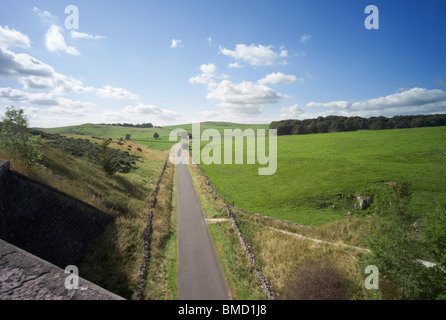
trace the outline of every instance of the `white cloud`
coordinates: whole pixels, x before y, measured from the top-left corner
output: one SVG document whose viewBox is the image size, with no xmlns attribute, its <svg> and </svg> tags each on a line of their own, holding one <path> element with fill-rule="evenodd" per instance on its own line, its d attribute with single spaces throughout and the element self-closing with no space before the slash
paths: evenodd
<svg viewBox="0 0 446 320">
<path fill-rule="evenodd" d="M 27 103 L 34 105 L 47 106 L 56 106 L 72 108 L 93 108 L 94 104 L 90 102 L 77 101 L 57 96 L 56 94 L 52 93 L 33 93 L 25 92 L 20 90 L 9 88 L 0 88 L 0 99 L 4 99 L 8 101 L 14 102 L 18 102 Z"/>
<path fill-rule="evenodd" d="M 9 29 L 7 25 L 4 27 L 0 26 L 0 48 L 4 48 L 5 49 L 13 47 L 31 48 L 30 40 L 27 36 L 20 32 L 15 30 L 16 29 Z"/>
<path fill-rule="evenodd" d="M 181 46 L 182 40 L 176 39 L 172 39 L 171 44 L 170 48 L 171 47 L 172 48 L 176 48 L 180 46 Z"/>
<path fill-rule="evenodd" d="M 333 101 L 331 102 L 325 103 L 321 103 L 311 102 L 307 104 L 307 107 L 314 108 L 321 108 L 340 109 L 350 109 L 351 107 L 351 102 L 347 101 Z"/>
<path fill-rule="evenodd" d="M 97 89 L 97 94 L 101 97 L 105 98 L 120 99 L 138 99 L 138 96 L 125 89 L 121 88 L 117 88 L 109 86 L 104 86 L 103 88 L 99 89 Z"/>
<path fill-rule="evenodd" d="M 205 118 L 206 119 L 213 118 L 213 119 L 221 116 L 219 112 L 208 110 L 204 110 L 206 111 L 202 111 L 196 112 Z"/>
<path fill-rule="evenodd" d="M 207 96 L 207 99 L 211 99 L 220 101 L 219 106 L 233 113 L 244 115 L 250 115 L 262 113 L 264 106 L 277 103 L 281 100 L 289 97 L 276 92 L 272 89 L 264 85 L 255 84 L 248 81 L 244 81 L 238 84 L 234 84 L 228 80 L 223 80 L 213 88 L 210 88 L 210 91 Z"/>
<path fill-rule="evenodd" d="M 71 55 L 80 55 L 80 53 L 75 47 L 69 46 L 66 44 L 64 36 L 62 34 L 63 29 L 56 25 L 52 25 L 48 31 L 45 36 L 45 44 L 47 49 L 51 52 L 57 52 L 61 51 Z"/>
<path fill-rule="evenodd" d="M 336 101 L 325 103 L 320 103 L 310 102 L 306 107 L 313 108 L 323 108 L 328 109 L 331 114 L 336 115 L 369 117 L 381 115 L 388 116 L 414 114 L 420 114 L 443 113 L 446 108 L 446 92 L 442 90 L 428 90 L 424 88 L 414 88 L 382 97 L 355 102 L 341 101 Z"/>
<path fill-rule="evenodd" d="M 152 116 L 156 119 L 169 120 L 173 121 L 181 118 L 181 114 L 172 110 L 163 109 L 157 106 L 140 104 L 135 106 L 128 106 L 123 109 L 122 114 L 128 117 L 135 116 L 135 119 L 140 119 L 143 115 Z"/>
<path fill-rule="evenodd" d="M 31 56 L 23 53 L 17 54 L 4 48 L 0 48 L 0 75 L 23 76 L 37 76 L 46 77 L 50 76 L 54 73 L 54 69 Z"/>
<path fill-rule="evenodd" d="M 277 59 L 287 57 L 287 52 L 283 48 L 278 54 L 272 50 L 273 46 L 266 46 L 260 45 L 256 46 L 252 44 L 248 46 L 244 44 L 237 44 L 235 50 L 231 50 L 224 48 L 220 47 L 220 52 L 227 56 L 232 58 L 237 61 L 242 61 L 252 66 L 269 66 L 274 64 Z"/>
<path fill-rule="evenodd" d="M 52 113 L 73 116 L 81 117 L 84 116 L 84 117 L 88 115 L 88 110 L 87 108 L 83 108 L 75 107 L 76 108 L 57 106 L 52 107 L 48 108 L 48 111 Z"/>
<path fill-rule="evenodd" d="M 5 75 L 15 77 L 22 84 L 24 89 L 50 89 L 54 92 L 58 93 L 69 92 L 89 92 L 94 91 L 94 88 L 88 87 L 84 87 L 81 81 L 65 76 L 56 72 L 54 68 L 27 54 L 23 53 L 18 54 L 8 50 L 0 48 L 0 75 Z"/>
<path fill-rule="evenodd" d="M 299 107 L 298 104 L 296 104 L 288 108 L 282 108 L 281 110 L 282 114 L 280 115 L 280 119 L 295 119 L 297 118 L 304 113 L 304 110 Z"/>
<path fill-rule="evenodd" d="M 282 45 L 280 48 L 281 51 L 280 52 L 279 57 L 284 58 L 288 56 L 288 52 L 289 51 L 285 50 L 285 46 Z"/>
<path fill-rule="evenodd" d="M 244 67 L 238 62 L 233 63 L 229 64 L 228 63 L 228 68 L 231 69 L 236 68 L 240 68 Z"/>
<path fill-rule="evenodd" d="M 209 37 L 206 39 L 209 44 L 212 44 L 212 39 L 213 38 Z"/>
<path fill-rule="evenodd" d="M 189 78 L 189 82 L 193 84 L 204 84 L 209 86 L 213 86 L 216 84 L 214 80 L 217 79 L 222 79 L 227 77 L 227 75 L 217 74 L 216 73 L 217 68 L 216 67 L 213 63 L 207 63 L 209 64 L 204 64 L 200 66 L 200 70 L 203 72 L 199 75 L 194 77 Z"/>
<path fill-rule="evenodd" d="M 359 109 L 363 110 L 368 109 L 385 109 L 389 108 L 402 107 L 421 106 L 441 103 L 443 105 L 446 100 L 446 92 L 439 90 L 428 90 L 424 88 L 412 88 L 412 89 L 400 92 L 383 97 L 357 102 L 352 104 L 351 109 Z"/>
<path fill-rule="evenodd" d="M 53 16 L 50 12 L 43 10 L 40 9 L 36 7 L 33 7 L 33 12 L 35 12 L 44 22 L 51 23 L 55 23 L 57 19 L 57 18 Z"/>
<path fill-rule="evenodd" d="M 305 43 L 313 37 L 313 35 L 311 35 L 303 34 L 300 39 L 300 41 L 302 44 Z"/>
<path fill-rule="evenodd" d="M 80 32 L 73 30 L 71 32 L 71 37 L 75 39 L 90 39 L 94 40 L 101 39 L 106 39 L 106 37 L 105 36 L 97 35 L 92 35 L 85 33 Z"/>
<path fill-rule="evenodd" d="M 286 75 L 280 72 L 274 72 L 276 73 L 272 73 L 257 81 L 257 83 L 262 84 L 277 84 L 281 83 L 290 84 L 298 81 L 303 84 L 305 80 L 302 78 L 298 78 L 294 75 Z"/>
<path fill-rule="evenodd" d="M 216 70 L 216 66 L 212 63 L 208 63 L 210 64 L 204 64 L 200 66 L 200 70 L 204 73 L 210 74 L 214 74 Z"/>
</svg>

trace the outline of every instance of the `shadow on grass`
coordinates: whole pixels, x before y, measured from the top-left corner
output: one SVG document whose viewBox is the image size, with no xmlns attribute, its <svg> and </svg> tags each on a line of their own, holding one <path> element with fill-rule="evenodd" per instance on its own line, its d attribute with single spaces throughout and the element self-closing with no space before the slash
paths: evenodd
<svg viewBox="0 0 446 320">
<path fill-rule="evenodd" d="M 94 240 L 83 254 L 77 263 L 79 270 L 79 276 L 93 283 L 126 299 L 131 299 L 134 292 L 135 285 L 131 281 L 129 275 L 129 269 L 127 264 L 129 260 L 120 249 L 118 245 L 118 230 L 115 221 L 108 225 L 103 233 L 99 237 Z"/>
<path fill-rule="evenodd" d="M 147 197 L 150 190 L 145 187 L 144 187 L 137 185 L 125 177 L 120 175 L 115 175 L 112 177 L 119 186 L 122 191 L 136 199 L 144 201 Z"/>
</svg>

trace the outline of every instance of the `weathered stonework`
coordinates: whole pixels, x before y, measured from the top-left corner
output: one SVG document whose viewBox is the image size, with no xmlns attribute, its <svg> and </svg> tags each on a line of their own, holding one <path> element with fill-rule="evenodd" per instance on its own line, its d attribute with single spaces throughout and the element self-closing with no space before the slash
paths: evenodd
<svg viewBox="0 0 446 320">
<path fill-rule="evenodd" d="M 24 251 L 0 239 L 0 300 L 123 300 L 123 298 L 105 290 L 92 283 L 85 280 L 79 277 L 79 289 L 74 289 L 68 290 L 65 286 L 65 280 L 69 275 L 62 269 Z"/>
<path fill-rule="evenodd" d="M 79 289 L 68 290 L 64 287 L 65 279 L 70 275 L 65 273 L 65 268 L 69 265 L 74 265 L 91 242 L 102 233 L 107 225 L 113 221 L 113 217 L 91 206 L 65 194 L 55 189 L 9 169 L 9 162 L 2 160 L 0 164 L 0 300 L 84 300 L 123 299 L 79 277 Z"/>
</svg>

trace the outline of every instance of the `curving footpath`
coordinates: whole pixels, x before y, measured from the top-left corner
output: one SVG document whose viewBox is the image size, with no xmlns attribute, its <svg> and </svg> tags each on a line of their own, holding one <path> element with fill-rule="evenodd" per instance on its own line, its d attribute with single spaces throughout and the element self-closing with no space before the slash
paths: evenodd
<svg viewBox="0 0 446 320">
<path fill-rule="evenodd" d="M 178 256 L 178 300 L 230 300 L 229 292 L 220 263 L 217 256 L 202 209 L 201 205 L 186 164 L 180 163 L 176 165 L 177 171 L 177 192 Z"/>
</svg>

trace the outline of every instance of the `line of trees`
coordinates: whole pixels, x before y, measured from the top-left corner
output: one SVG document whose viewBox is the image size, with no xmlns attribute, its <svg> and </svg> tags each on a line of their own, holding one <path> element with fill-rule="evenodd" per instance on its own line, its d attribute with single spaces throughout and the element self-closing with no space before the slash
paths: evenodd
<svg viewBox="0 0 446 320">
<path fill-rule="evenodd" d="M 105 125 L 118 126 L 123 127 L 140 128 L 152 128 L 154 127 L 153 124 L 149 123 L 138 124 L 124 123 L 117 123 L 109 124 L 101 123 L 101 125 Z"/>
<path fill-rule="evenodd" d="M 434 115 L 396 116 L 389 118 L 381 116 L 368 118 L 335 116 L 319 117 L 315 119 L 297 120 L 291 120 L 275 121 L 270 124 L 270 129 L 277 129 L 278 135 L 295 135 L 319 133 L 339 132 L 365 130 L 376 130 L 391 129 L 408 128 L 423 127 L 446 126 L 446 114 L 436 114 Z"/>
</svg>

